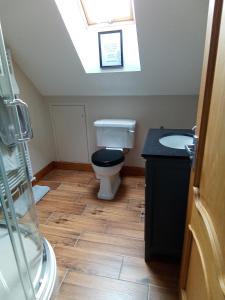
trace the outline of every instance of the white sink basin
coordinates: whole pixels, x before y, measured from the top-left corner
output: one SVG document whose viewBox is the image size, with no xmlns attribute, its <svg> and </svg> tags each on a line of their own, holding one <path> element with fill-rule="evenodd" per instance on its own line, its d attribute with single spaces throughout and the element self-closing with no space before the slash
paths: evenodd
<svg viewBox="0 0 225 300">
<path fill-rule="evenodd" d="M 165 136 L 159 139 L 160 144 L 167 147 L 177 149 L 185 149 L 185 145 L 189 145 L 193 144 L 193 138 L 192 136 L 184 135 L 180 135 L 176 134 L 178 135 L 171 135 Z"/>
</svg>

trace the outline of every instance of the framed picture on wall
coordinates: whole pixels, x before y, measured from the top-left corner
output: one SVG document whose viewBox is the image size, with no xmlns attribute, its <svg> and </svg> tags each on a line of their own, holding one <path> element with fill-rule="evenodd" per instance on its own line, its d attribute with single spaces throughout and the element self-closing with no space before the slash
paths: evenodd
<svg viewBox="0 0 225 300">
<path fill-rule="evenodd" d="M 98 34 L 99 48 L 100 68 L 114 68 L 123 67 L 123 45 L 122 34 L 122 30 L 116 30 L 114 31 L 109 31 L 99 32 Z"/>
</svg>

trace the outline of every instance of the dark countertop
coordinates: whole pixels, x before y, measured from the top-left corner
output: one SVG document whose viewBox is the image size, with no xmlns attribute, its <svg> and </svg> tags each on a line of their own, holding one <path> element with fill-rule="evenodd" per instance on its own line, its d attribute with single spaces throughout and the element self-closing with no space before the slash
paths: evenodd
<svg viewBox="0 0 225 300">
<path fill-rule="evenodd" d="M 150 129 L 148 132 L 145 142 L 145 144 L 141 155 L 146 159 L 150 158 L 151 157 L 173 157 L 182 158 L 186 157 L 189 158 L 189 156 L 186 150 L 184 149 L 176 149 L 167 147 L 160 144 L 159 139 L 164 136 L 166 136 L 172 134 L 182 134 L 193 135 L 193 131 L 190 129 Z"/>
</svg>

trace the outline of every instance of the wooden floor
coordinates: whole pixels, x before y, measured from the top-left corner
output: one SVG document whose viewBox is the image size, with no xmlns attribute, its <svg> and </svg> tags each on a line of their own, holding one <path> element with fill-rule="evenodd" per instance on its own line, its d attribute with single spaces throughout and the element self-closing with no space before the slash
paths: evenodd
<svg viewBox="0 0 225 300">
<path fill-rule="evenodd" d="M 178 266 L 156 262 L 146 265 L 144 258 L 144 177 L 124 177 L 115 201 L 103 201 L 96 198 L 99 183 L 95 179 L 93 173 L 85 172 L 61 170 L 52 170 L 39 184 L 50 186 L 51 190 L 37 205 L 39 215 L 41 232 L 50 242 L 54 248 L 57 260 L 58 270 L 58 277 L 53 299 L 58 300 L 141 300 L 178 300 L 177 288 Z"/>
</svg>

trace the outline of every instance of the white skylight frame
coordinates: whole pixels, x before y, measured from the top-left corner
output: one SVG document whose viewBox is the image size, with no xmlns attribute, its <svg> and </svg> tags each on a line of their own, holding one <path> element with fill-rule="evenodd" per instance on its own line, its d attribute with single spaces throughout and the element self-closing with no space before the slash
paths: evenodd
<svg viewBox="0 0 225 300">
<path fill-rule="evenodd" d="M 107 24 L 109 25 L 127 22 L 134 22 L 134 16 L 133 1 L 131 0 L 80 0 L 81 7 L 86 21 L 88 26 Z"/>
</svg>

